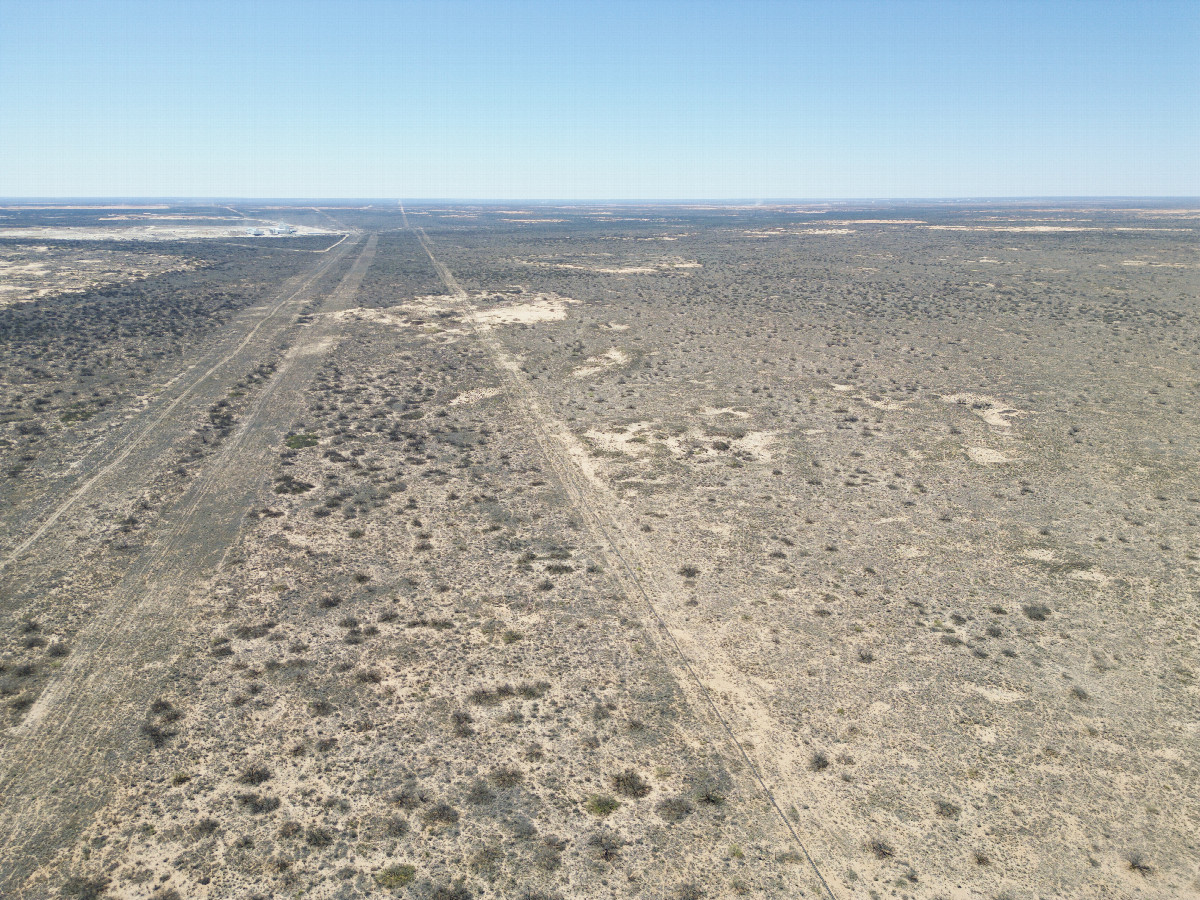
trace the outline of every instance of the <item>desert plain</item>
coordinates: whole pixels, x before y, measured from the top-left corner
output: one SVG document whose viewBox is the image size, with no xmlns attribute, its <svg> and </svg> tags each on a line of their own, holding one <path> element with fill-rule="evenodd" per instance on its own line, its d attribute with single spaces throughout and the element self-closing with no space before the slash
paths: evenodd
<svg viewBox="0 0 1200 900">
<path fill-rule="evenodd" d="M 1181 898 L 1200 893 L 1200 209 L 1177 203 L 408 204 L 4 204 L 0 218 L 0 896 L 14 898 L 675 898 Z"/>
</svg>

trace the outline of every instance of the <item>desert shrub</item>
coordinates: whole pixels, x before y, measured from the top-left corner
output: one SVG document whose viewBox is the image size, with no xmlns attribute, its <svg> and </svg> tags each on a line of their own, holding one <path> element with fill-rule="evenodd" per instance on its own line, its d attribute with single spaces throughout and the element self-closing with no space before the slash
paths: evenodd
<svg viewBox="0 0 1200 900">
<path fill-rule="evenodd" d="M 490 803 L 495 800 L 495 795 L 485 782 L 477 779 L 471 785 L 465 797 L 465 801 L 473 805 L 478 805 Z"/>
<path fill-rule="evenodd" d="M 694 808 L 691 802 L 683 798 L 668 798 L 658 802 L 655 807 L 656 813 L 667 822 L 678 822 L 690 815 Z"/>
<path fill-rule="evenodd" d="M 329 829 L 318 826 L 312 826 L 305 830 L 305 843 L 309 846 L 316 848 L 323 848 L 332 844 L 334 840 L 334 833 Z"/>
<path fill-rule="evenodd" d="M 1144 877 L 1149 876 L 1154 870 L 1146 854 L 1140 851 L 1136 851 L 1129 854 L 1127 858 L 1128 867 L 1131 871 L 1135 872 Z"/>
<path fill-rule="evenodd" d="M 620 795 L 636 799 L 644 797 L 651 792 L 651 787 L 634 769 L 628 769 L 613 776 L 611 780 L 614 788 Z"/>
<path fill-rule="evenodd" d="M 260 765 L 252 765 L 246 769 L 238 779 L 241 783 L 254 786 L 261 784 L 273 777 L 271 771 Z"/>
<path fill-rule="evenodd" d="M 497 788 L 504 789 L 509 789 L 515 787 L 524 781 L 524 775 L 520 770 L 509 767 L 502 767 L 493 771 L 490 777 L 492 782 Z"/>
<path fill-rule="evenodd" d="M 818 751 L 813 753 L 810 759 L 810 770 L 818 772 L 823 771 L 829 767 L 830 762 L 826 754 L 822 751 Z"/>
<path fill-rule="evenodd" d="M 495 706 L 515 696 L 517 692 L 511 685 L 505 684 L 490 690 L 484 689 L 477 689 L 468 696 L 468 701 L 477 705 L 490 706 Z"/>
<path fill-rule="evenodd" d="M 953 819 L 957 819 L 961 812 L 961 808 L 957 805 L 951 802 L 942 800 L 935 801 L 935 809 L 938 815 L 945 818 Z"/>
<path fill-rule="evenodd" d="M 1027 618 L 1034 621 L 1044 621 L 1051 615 L 1052 611 L 1048 606 L 1041 604 L 1024 605 L 1022 609 Z"/>
<path fill-rule="evenodd" d="M 525 699 L 538 699 L 545 695 L 551 687 L 550 683 L 543 680 L 535 682 L 524 682 L 518 686 L 517 691 L 520 696 Z"/>
<path fill-rule="evenodd" d="M 72 876 L 67 879 L 62 888 L 64 896 L 81 900 L 98 900 L 107 890 L 110 880 L 107 876 L 90 877 Z"/>
<path fill-rule="evenodd" d="M 600 859 L 611 862 L 617 858 L 620 850 L 626 843 L 616 832 L 603 827 L 588 838 L 588 846 L 592 848 Z"/>
<path fill-rule="evenodd" d="M 686 578 L 695 578 L 700 574 L 700 570 L 696 566 L 690 565 L 683 565 L 678 570 L 678 574 Z"/>
<path fill-rule="evenodd" d="M 263 814 L 272 812 L 278 809 L 281 801 L 277 797 L 252 793 L 242 793 L 235 795 L 235 799 L 252 814 Z"/>
<path fill-rule="evenodd" d="M 457 823 L 459 819 L 459 813 L 451 806 L 444 802 L 439 802 L 425 811 L 422 815 L 423 821 L 430 826 L 443 824 L 448 825 Z"/>
<path fill-rule="evenodd" d="M 557 848 L 548 845 L 543 845 L 536 848 L 533 853 L 533 864 L 539 869 L 546 872 L 551 872 L 556 870 L 561 867 L 562 863 L 561 853 Z"/>
<path fill-rule="evenodd" d="M 894 857 L 894 850 L 890 844 L 883 840 L 877 838 L 869 841 L 868 848 L 871 853 L 878 859 L 882 860 Z"/>
<path fill-rule="evenodd" d="M 384 832 L 387 837 L 398 838 L 405 836 L 409 830 L 409 824 L 405 818 L 397 816 L 388 818 L 384 824 Z"/>
</svg>

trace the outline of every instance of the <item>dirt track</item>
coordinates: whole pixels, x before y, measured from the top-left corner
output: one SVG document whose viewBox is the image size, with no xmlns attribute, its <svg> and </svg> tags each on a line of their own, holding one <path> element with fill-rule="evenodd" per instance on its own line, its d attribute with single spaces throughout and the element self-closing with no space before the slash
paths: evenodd
<svg viewBox="0 0 1200 900">
<path fill-rule="evenodd" d="M 475 324 L 474 335 L 486 349 L 504 383 L 510 408 L 526 420 L 531 434 L 607 562 L 606 569 L 627 598 L 643 601 L 653 622 L 658 653 L 667 660 L 696 713 L 707 720 L 714 740 L 727 742 L 748 767 L 754 779 L 812 869 L 824 895 L 835 897 L 821 871 L 820 850 L 814 859 L 814 841 L 800 832 L 818 827 L 812 814 L 795 826 L 783 809 L 810 809 L 809 798 L 801 795 L 791 779 L 803 766 L 775 737 L 779 734 L 763 704 L 748 684 L 739 683 L 737 670 L 712 644 L 670 615 L 670 608 L 680 608 L 681 598 L 662 585 L 671 577 L 670 567 L 621 520 L 618 505 L 605 486 L 588 476 L 578 463 L 583 451 L 567 426 L 548 412 L 522 375 L 520 367 L 488 327 Z M 432 243 L 422 228 L 416 227 L 417 236 L 452 297 L 461 307 L 465 321 L 478 323 L 478 311 L 446 265 L 436 258 Z M 821 834 L 823 849 L 839 846 L 837 837 Z M 717 702 L 715 693 L 736 698 L 737 708 Z"/>
</svg>

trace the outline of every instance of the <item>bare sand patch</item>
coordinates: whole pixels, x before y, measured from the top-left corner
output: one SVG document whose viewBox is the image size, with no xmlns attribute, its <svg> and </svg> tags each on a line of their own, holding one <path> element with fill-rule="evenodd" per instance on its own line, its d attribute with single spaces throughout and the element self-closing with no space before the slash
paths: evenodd
<svg viewBox="0 0 1200 900">
<path fill-rule="evenodd" d="M 981 447 L 968 447 L 965 452 L 972 461 L 981 465 L 989 465 L 1007 463 L 1013 461 L 1003 453 L 989 448 Z"/>
<path fill-rule="evenodd" d="M 771 448 L 777 437 L 777 433 L 770 431 L 755 431 L 747 434 L 743 437 L 732 442 L 735 449 L 743 452 L 760 461 L 770 461 L 775 458 Z"/>
<path fill-rule="evenodd" d="M 571 373 L 572 377 L 582 378 L 591 376 L 612 368 L 628 364 L 630 356 L 618 348 L 611 348 L 601 356 L 589 358 L 588 365 L 578 368 Z"/>
<path fill-rule="evenodd" d="M 701 409 L 701 414 L 707 417 L 730 416 L 743 419 L 750 417 L 750 413 L 730 407 L 715 408 L 713 407 L 705 407 Z"/>
<path fill-rule="evenodd" d="M 450 406 L 459 406 L 483 401 L 492 397 L 497 396 L 500 392 L 499 388 L 479 388 L 466 391 L 460 394 L 449 401 Z"/>
<path fill-rule="evenodd" d="M 555 294 L 536 294 L 533 299 L 515 303 L 508 303 L 498 306 L 479 308 L 471 316 L 473 322 L 484 328 L 516 324 L 533 324 L 550 321 L 560 321 L 566 318 L 568 305 L 579 304 L 580 301 Z"/>
<path fill-rule="evenodd" d="M 970 406 L 973 413 L 981 418 L 989 425 L 1000 428 L 1010 428 L 1011 424 L 1008 419 L 1023 413 L 993 398 L 985 395 L 963 392 L 942 396 L 943 402 Z"/>
</svg>

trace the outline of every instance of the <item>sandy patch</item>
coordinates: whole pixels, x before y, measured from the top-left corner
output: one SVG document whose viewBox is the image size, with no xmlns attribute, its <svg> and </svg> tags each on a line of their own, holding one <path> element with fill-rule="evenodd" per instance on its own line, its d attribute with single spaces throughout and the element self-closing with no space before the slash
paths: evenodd
<svg viewBox="0 0 1200 900">
<path fill-rule="evenodd" d="M 500 392 L 499 388 L 481 388 L 467 391 L 462 393 L 450 400 L 449 405 L 456 406 L 479 402 L 498 395 Z"/>
<path fill-rule="evenodd" d="M 568 306 L 581 302 L 554 294 L 536 294 L 534 299 L 477 309 L 472 314 L 472 321 L 484 328 L 516 324 L 533 324 L 550 321 L 560 321 L 566 318 Z"/>
<path fill-rule="evenodd" d="M 1025 548 L 1021 554 L 1025 558 L 1041 562 L 1053 562 L 1056 558 L 1054 552 L 1048 549 L 1042 548 Z"/>
<path fill-rule="evenodd" d="M 971 460 L 976 463 L 982 465 L 989 465 L 1006 463 L 1014 461 L 1002 453 L 989 448 L 981 447 L 968 447 L 965 452 Z"/>
<path fill-rule="evenodd" d="M 943 402 L 971 406 L 972 412 L 981 418 L 989 425 L 1000 428 L 1010 428 L 1011 424 L 1008 420 L 1012 416 L 1022 415 L 1021 411 L 1015 409 L 993 398 L 983 395 L 971 393 L 957 393 L 941 397 Z"/>
<path fill-rule="evenodd" d="M 765 431 L 749 432 L 743 437 L 732 442 L 733 447 L 737 450 L 746 453 L 755 459 L 761 461 L 772 461 L 774 457 L 771 447 L 777 436 L 777 432 Z"/>
<path fill-rule="evenodd" d="M 574 271 L 581 271 L 599 274 L 614 274 L 618 275 L 639 274 L 656 274 L 672 270 L 701 268 L 702 264 L 696 261 L 684 259 L 680 257 L 665 257 L 660 259 L 633 265 L 608 265 L 584 264 L 572 262 L 556 262 L 536 260 L 514 260 L 519 264 L 540 268 Z"/>
<path fill-rule="evenodd" d="M 612 347 L 601 356 L 589 358 L 588 365 L 578 368 L 571 373 L 573 377 L 581 378 L 591 376 L 612 368 L 628 364 L 629 356 L 622 350 Z"/>
<path fill-rule="evenodd" d="M 707 417 L 730 416 L 738 418 L 745 419 L 750 417 L 750 413 L 745 411 L 735 409 L 731 407 L 716 408 L 710 407 L 705 407 L 701 409 L 701 414 Z"/>
<path fill-rule="evenodd" d="M 1011 690 L 984 687 L 979 685 L 969 684 L 965 688 L 982 696 L 986 699 L 992 702 L 1006 704 L 1016 702 L 1025 699 L 1025 695 Z"/>
</svg>

